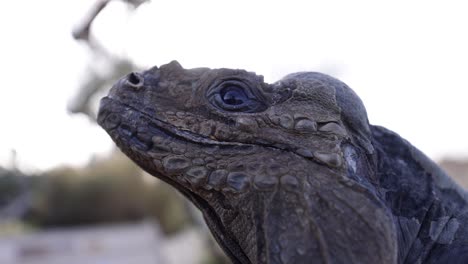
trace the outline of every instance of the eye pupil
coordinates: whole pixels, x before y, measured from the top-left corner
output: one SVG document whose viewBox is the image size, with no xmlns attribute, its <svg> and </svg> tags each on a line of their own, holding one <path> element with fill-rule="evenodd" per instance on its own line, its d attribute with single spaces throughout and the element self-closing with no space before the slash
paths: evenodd
<svg viewBox="0 0 468 264">
<path fill-rule="evenodd" d="M 242 105 L 244 102 L 246 98 L 246 96 L 244 92 L 238 87 L 227 87 L 222 93 L 222 98 L 224 102 L 225 103 L 231 105 Z"/>
</svg>

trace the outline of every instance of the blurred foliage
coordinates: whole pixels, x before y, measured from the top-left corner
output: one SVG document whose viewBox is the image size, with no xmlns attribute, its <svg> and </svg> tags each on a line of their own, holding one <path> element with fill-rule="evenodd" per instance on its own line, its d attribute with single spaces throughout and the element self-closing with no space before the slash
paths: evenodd
<svg viewBox="0 0 468 264">
<path fill-rule="evenodd" d="M 32 194 L 33 198 L 31 207 L 26 216 L 25 220 L 39 227 L 75 226 L 114 222 L 125 222 L 153 218 L 159 222 L 164 232 L 169 233 L 176 232 L 185 225 L 189 223 L 189 217 L 186 213 L 181 197 L 166 184 L 154 178 L 146 179 L 138 168 L 119 152 L 116 151 L 111 157 L 93 161 L 85 168 L 75 168 L 63 167 L 46 172 L 39 177 L 35 177 Z"/>
<path fill-rule="evenodd" d="M 8 170 L 0 167 L 0 223 L 11 221 L 17 219 L 21 217 L 26 213 L 28 209 L 30 204 L 30 200 L 29 183 L 33 178 L 33 177 L 25 175 L 16 169 L 12 169 Z"/>
<path fill-rule="evenodd" d="M 23 187 L 21 183 L 18 179 L 24 176 L 11 170 L 7 170 L 0 167 L 0 209 L 7 205 L 22 192 Z"/>
</svg>

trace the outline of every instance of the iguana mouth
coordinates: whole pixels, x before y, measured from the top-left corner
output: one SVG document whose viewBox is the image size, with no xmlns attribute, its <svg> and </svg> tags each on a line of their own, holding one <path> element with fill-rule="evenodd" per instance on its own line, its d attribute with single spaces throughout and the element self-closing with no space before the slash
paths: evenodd
<svg viewBox="0 0 468 264">
<path fill-rule="evenodd" d="M 170 137 L 188 142 L 199 145 L 208 145 L 229 146 L 233 147 L 240 146 L 252 146 L 253 144 L 234 142 L 220 141 L 197 134 L 187 130 L 183 130 L 178 128 L 173 125 L 153 117 L 149 114 L 119 100 L 111 97 L 104 97 L 101 102 L 109 101 L 113 104 L 133 111 L 141 115 L 139 118 L 146 121 L 150 127 L 149 129 L 155 132 L 160 131 Z M 110 113 L 107 115 L 100 114 L 99 122 L 103 124 L 110 118 L 113 124 L 109 127 L 109 131 L 119 128 L 121 132 L 129 136 L 133 139 L 150 148 L 153 144 L 150 139 L 146 138 L 144 134 L 135 127 L 131 127 L 124 124 L 120 124 L 121 120 L 114 120 L 120 117 L 114 116 L 110 116 L 114 113 Z"/>
</svg>

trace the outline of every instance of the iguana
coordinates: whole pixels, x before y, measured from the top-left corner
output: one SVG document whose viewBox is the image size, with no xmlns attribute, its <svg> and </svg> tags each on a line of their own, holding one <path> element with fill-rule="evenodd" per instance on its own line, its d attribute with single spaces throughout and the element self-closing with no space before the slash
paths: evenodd
<svg viewBox="0 0 468 264">
<path fill-rule="evenodd" d="M 141 72 L 130 73 L 115 84 L 107 96 L 101 100 L 98 121 L 125 154 L 146 171 L 173 186 L 200 209 L 211 232 L 233 263 L 249 264 L 324 263 L 468 263 L 468 243 L 467 194 L 427 157 L 398 135 L 382 127 L 370 125 L 363 104 L 357 95 L 344 83 L 327 75 L 314 72 L 293 73 L 272 84 L 265 83 L 262 76 L 244 70 L 198 68 L 185 70 L 177 61 Z"/>
</svg>

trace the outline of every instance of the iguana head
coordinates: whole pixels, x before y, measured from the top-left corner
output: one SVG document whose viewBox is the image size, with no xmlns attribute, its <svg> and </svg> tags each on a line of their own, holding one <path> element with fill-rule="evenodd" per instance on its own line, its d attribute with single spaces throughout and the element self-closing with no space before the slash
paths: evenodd
<svg viewBox="0 0 468 264">
<path fill-rule="evenodd" d="M 106 98 L 102 99 L 98 120 L 123 152 L 146 171 L 173 186 L 200 208 L 213 234 L 222 247 L 235 263 L 394 263 L 396 258 L 396 240 L 393 221 L 381 198 L 372 173 L 373 151 L 365 108 L 353 91 L 340 81 L 319 73 L 294 73 L 273 84 L 264 83 L 262 76 L 242 70 L 197 68 L 184 70 L 176 61 L 141 73 L 131 73 L 116 83 Z"/>
</svg>

